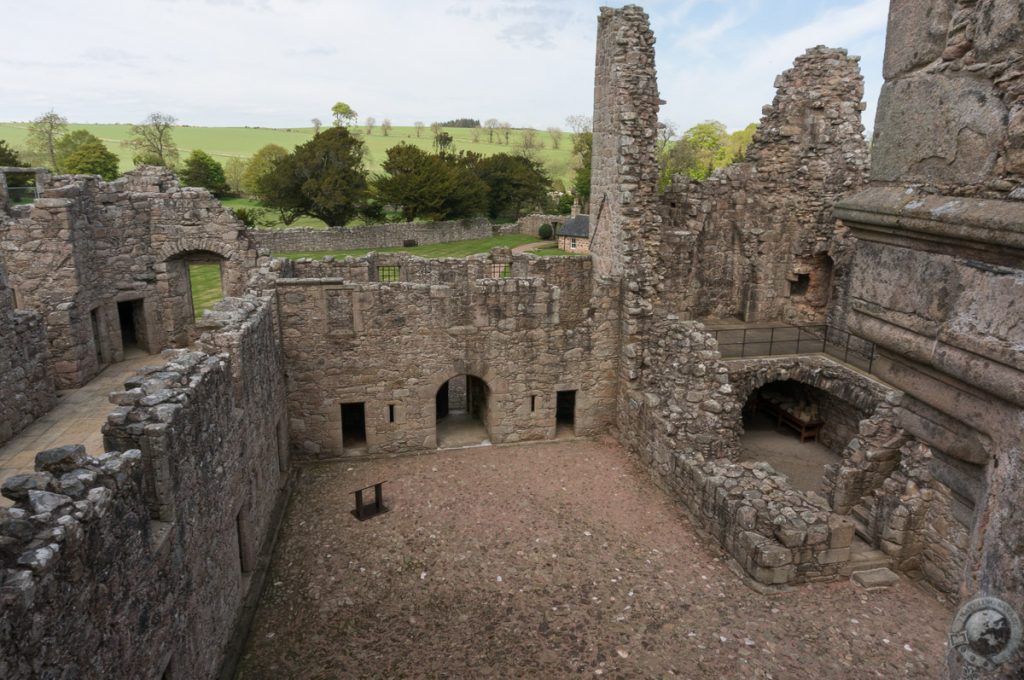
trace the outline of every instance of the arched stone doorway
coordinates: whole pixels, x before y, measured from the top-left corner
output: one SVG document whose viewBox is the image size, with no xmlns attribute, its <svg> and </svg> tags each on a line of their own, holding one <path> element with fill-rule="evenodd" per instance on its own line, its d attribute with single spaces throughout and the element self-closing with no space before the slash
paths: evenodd
<svg viewBox="0 0 1024 680">
<path fill-rule="evenodd" d="M 870 415 L 859 407 L 821 389 L 796 380 L 788 379 L 769 382 L 754 389 L 747 398 L 743 410 L 743 434 L 740 439 L 741 460 L 769 462 L 778 472 L 786 475 L 794 489 L 825 494 L 826 466 L 843 464 L 842 453 L 851 439 L 857 434 L 859 422 Z"/>
<path fill-rule="evenodd" d="M 196 319 L 207 309 L 224 296 L 226 286 L 224 282 L 226 257 L 220 253 L 207 250 L 193 250 L 178 253 L 164 261 L 163 294 L 165 302 L 167 335 L 171 343 L 180 346 L 187 345 L 191 340 L 191 332 Z"/>
<path fill-rule="evenodd" d="M 453 377 L 441 384 L 435 395 L 435 415 L 437 448 L 453 448 L 491 444 L 489 430 L 491 389 L 482 378 L 469 374 L 462 374 Z"/>
</svg>

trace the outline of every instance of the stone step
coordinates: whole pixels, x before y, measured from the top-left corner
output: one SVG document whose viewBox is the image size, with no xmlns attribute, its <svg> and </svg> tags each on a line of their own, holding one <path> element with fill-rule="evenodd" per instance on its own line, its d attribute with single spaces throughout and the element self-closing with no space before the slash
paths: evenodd
<svg viewBox="0 0 1024 680">
<path fill-rule="evenodd" d="M 840 574 L 844 576 L 849 576 L 856 572 L 882 568 L 892 568 L 892 562 L 891 558 L 881 551 L 870 547 L 856 539 L 852 548 L 850 560 L 841 569 Z"/>
<path fill-rule="evenodd" d="M 875 568 L 870 570 L 855 571 L 851 577 L 854 582 L 870 590 L 890 587 L 899 581 L 899 576 L 888 568 Z"/>
</svg>

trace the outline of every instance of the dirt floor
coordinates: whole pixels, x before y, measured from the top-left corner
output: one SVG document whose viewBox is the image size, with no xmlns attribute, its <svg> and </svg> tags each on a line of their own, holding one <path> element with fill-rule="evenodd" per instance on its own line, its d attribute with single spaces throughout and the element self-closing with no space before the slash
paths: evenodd
<svg viewBox="0 0 1024 680">
<path fill-rule="evenodd" d="M 796 432 L 784 427 L 779 427 L 773 419 L 759 413 L 744 422 L 745 433 L 741 440 L 741 460 L 762 461 L 770 464 L 789 479 L 793 489 L 823 493 L 824 466 L 828 464 L 841 462 L 842 458 L 817 441 L 801 441 Z"/>
<path fill-rule="evenodd" d="M 302 468 L 242 663 L 239 678 L 549 678 L 579 676 L 622 678 L 937 678 L 941 668 L 950 613 L 934 599 L 905 580 L 890 590 L 868 592 L 846 580 L 800 587 L 769 597 L 749 590 L 730 569 L 721 550 L 697 534 L 678 503 L 662 492 L 616 444 L 569 441 L 534 446 L 481 448 L 394 459 L 317 465 Z M 352 517 L 352 490 L 383 479 L 390 512 L 362 523 Z"/>
</svg>

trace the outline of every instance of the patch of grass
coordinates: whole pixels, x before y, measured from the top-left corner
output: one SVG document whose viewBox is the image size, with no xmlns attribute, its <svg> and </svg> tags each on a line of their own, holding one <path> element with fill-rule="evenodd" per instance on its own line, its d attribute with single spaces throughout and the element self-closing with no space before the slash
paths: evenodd
<svg viewBox="0 0 1024 680">
<path fill-rule="evenodd" d="M 197 321 L 206 309 L 210 309 L 218 301 L 224 297 L 221 285 L 221 268 L 219 264 L 190 264 L 188 268 L 191 286 L 193 307 Z"/>
<path fill-rule="evenodd" d="M 507 247 L 511 248 L 536 241 L 535 237 L 527 235 L 513 234 L 480 239 L 457 241 L 447 243 L 403 248 L 404 247 L 326 251 L 300 251 L 273 253 L 278 257 L 293 259 L 308 257 L 318 259 L 328 255 L 338 258 L 363 256 L 372 251 L 379 252 L 401 252 L 428 258 L 463 257 L 486 252 L 495 247 Z"/>
</svg>

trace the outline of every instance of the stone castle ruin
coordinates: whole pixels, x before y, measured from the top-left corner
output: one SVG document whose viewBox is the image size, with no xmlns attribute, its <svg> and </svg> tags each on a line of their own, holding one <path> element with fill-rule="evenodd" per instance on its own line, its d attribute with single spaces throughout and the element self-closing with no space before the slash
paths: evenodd
<svg viewBox="0 0 1024 680">
<path fill-rule="evenodd" d="M 427 260 L 389 252 L 342 260 L 277 260 L 207 191 L 180 187 L 169 171 L 142 167 L 111 183 L 80 176 L 52 176 L 30 206 L 3 205 L 0 229 L 0 444 L 52 409 L 60 391 L 79 388 L 132 352 L 153 354 L 151 364 L 111 395 L 101 454 L 73 444 L 40 452 L 34 469 L 5 479 L 2 494 L 13 504 L 0 513 L 0 677 L 229 677 L 260 593 L 296 463 L 430 452 L 446 444 L 455 416 L 491 445 L 613 434 L 729 555 L 753 585 L 766 590 L 847 576 L 861 542 L 893 569 L 956 601 L 994 595 L 1024 613 L 1020 547 L 1024 524 L 1013 508 L 1024 495 L 1024 306 L 1024 49 L 1013 2 L 893 0 L 886 48 L 885 78 L 870 159 L 861 121 L 863 86 L 856 59 L 840 49 L 812 47 L 782 75 L 745 160 L 696 183 L 679 176 L 659 195 L 656 138 L 660 100 L 649 19 L 637 6 L 600 10 L 596 61 L 590 258 L 542 258 L 501 249 L 460 260 Z M 798 489 L 771 466 L 744 458 L 744 413 L 768 395 L 798 401 L 822 420 L 814 434 L 834 457 L 823 473 L 822 494 Z M 189 266 L 219 264 L 224 299 L 197 321 L 192 305 Z M 748 342 L 751 329 L 795 327 L 809 328 L 805 349 L 775 337 Z M 963 660 L 951 650 L 947 675 L 960 678 Z M 745 337 L 739 354 L 727 350 L 727 332 Z M 869 360 L 863 367 L 850 360 L 850 341 Z M 1007 678 L 1024 668 L 1019 659 L 1004 666 Z"/>
</svg>

